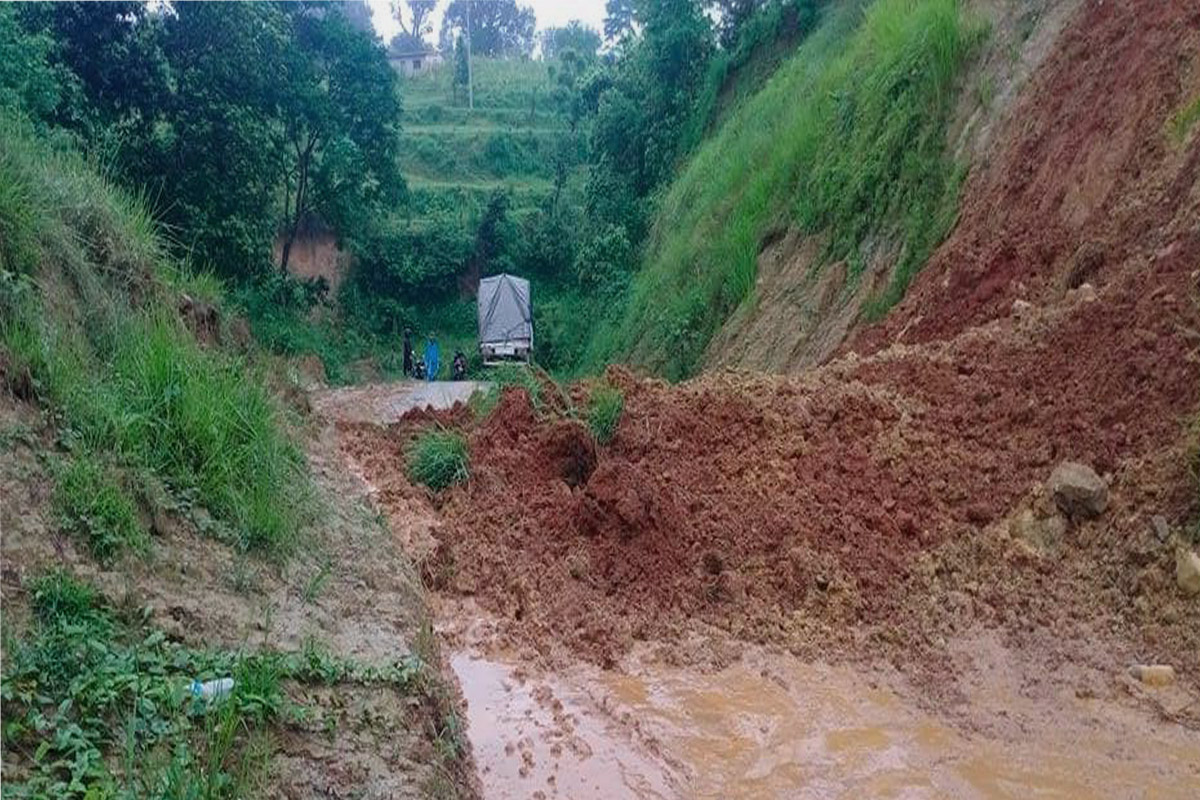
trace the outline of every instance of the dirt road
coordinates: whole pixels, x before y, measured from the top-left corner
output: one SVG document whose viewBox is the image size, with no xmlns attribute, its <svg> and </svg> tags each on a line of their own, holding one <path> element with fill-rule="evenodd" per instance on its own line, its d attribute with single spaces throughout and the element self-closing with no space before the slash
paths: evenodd
<svg viewBox="0 0 1200 800">
<path fill-rule="evenodd" d="M 1157 719 L 1153 710 L 1185 707 L 1193 699 L 1179 686 L 1156 690 L 1151 702 L 1100 647 L 1065 664 L 1051 648 L 1012 649 L 1001 634 L 981 624 L 965 627 L 945 643 L 944 691 L 931 692 L 880 658 L 834 664 L 736 640 L 729 633 L 699 624 L 671 643 L 639 641 L 605 669 L 564 652 L 549 658 L 546 640 L 519 634 L 521 618 L 499 618 L 459 591 L 434 597 L 439 630 L 466 704 L 467 729 L 484 798 L 775 798 L 840 797 L 991 798 L 1193 797 L 1200 782 L 1200 742 L 1192 730 Z M 406 424 L 387 426 L 413 407 L 447 408 L 446 400 L 400 385 L 366 387 L 313 401 L 338 425 L 349 466 L 373 486 L 373 495 L 395 529 L 426 557 L 435 551 L 444 522 L 428 496 L 404 482 L 398 445 Z M 353 398 L 369 398 L 369 405 L 354 407 Z"/>
</svg>

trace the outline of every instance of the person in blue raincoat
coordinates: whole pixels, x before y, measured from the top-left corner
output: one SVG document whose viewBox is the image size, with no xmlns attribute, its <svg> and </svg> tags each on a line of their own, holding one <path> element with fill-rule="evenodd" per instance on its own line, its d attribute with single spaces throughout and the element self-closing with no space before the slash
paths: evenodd
<svg viewBox="0 0 1200 800">
<path fill-rule="evenodd" d="M 426 368 L 427 380 L 431 381 L 435 380 L 438 373 L 439 365 L 439 348 L 435 338 L 430 334 L 424 352 L 424 360 Z"/>
</svg>

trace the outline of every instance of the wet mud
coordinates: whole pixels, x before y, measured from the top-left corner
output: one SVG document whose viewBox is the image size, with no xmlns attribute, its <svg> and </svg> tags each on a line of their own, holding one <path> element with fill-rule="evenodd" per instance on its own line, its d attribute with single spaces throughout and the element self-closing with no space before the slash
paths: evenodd
<svg viewBox="0 0 1200 800">
<path fill-rule="evenodd" d="M 466 698 L 468 728 L 485 798 L 695 798 L 763 800 L 790 798 L 1060 798 L 1064 800 L 1105 797 L 1193 798 L 1200 783 L 1200 739 L 1181 729 L 1162 729 L 1110 700 L 1076 699 L 1052 710 L 1018 736 L 971 733 L 915 706 L 890 687 L 897 677 L 870 676 L 852 669 L 756 653 L 723 670 L 708 673 L 656 664 L 632 664 L 626 669 L 604 671 L 582 664 L 548 674 L 532 674 L 524 667 L 460 651 L 451 661 Z M 1030 704 L 1016 693 L 1002 699 L 1014 711 Z"/>
</svg>

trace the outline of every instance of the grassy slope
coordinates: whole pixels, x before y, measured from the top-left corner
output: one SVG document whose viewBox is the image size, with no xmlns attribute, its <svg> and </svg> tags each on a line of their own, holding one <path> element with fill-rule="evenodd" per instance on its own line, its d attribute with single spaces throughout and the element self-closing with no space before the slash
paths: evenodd
<svg viewBox="0 0 1200 800">
<path fill-rule="evenodd" d="M 550 160 L 554 138 L 565 130 L 567 124 L 551 105 L 548 66 L 543 62 L 478 58 L 474 70 L 474 111 L 467 110 L 465 91 L 460 89 L 456 98 L 452 83 L 452 64 L 428 74 L 404 80 L 402 87 L 405 109 L 405 124 L 402 132 L 401 163 L 404 176 L 420 191 L 463 189 L 469 192 L 500 187 L 512 187 L 527 203 L 547 195 L 553 177 Z M 482 205 L 478 197 L 473 203 L 477 214 Z"/>
<path fill-rule="evenodd" d="M 862 3 L 840 4 L 763 88 L 732 111 L 717 131 L 698 149 L 663 195 L 642 270 L 634 282 L 626 309 L 609 320 L 590 343 L 587 366 L 597 368 L 606 361 L 623 358 L 676 379 L 695 373 L 710 337 L 754 288 L 760 245 L 771 232 L 791 224 L 810 232 L 828 231 L 831 243 L 825 260 L 847 259 L 858 267 L 860 246 L 875 234 L 898 236 L 905 244 L 893 283 L 875 305 L 878 314 L 894 303 L 953 221 L 960 173 L 945 152 L 945 128 L 960 73 L 979 35 L 954 0 L 876 0 L 862 13 Z"/>
<path fill-rule="evenodd" d="M 0 118 L 0 487 L 12 507 L 0 507 L 5 567 L 21 580 L 5 580 L 2 670 L 4 797 L 274 797 L 268 785 L 324 781 L 331 759 L 380 759 L 379 736 L 398 757 L 424 759 L 403 775 L 387 761 L 393 789 L 422 781 L 432 796 L 455 796 L 462 762 L 455 712 L 434 670 L 432 646 L 411 631 L 382 639 L 370 663 L 337 655 L 376 633 L 383 617 L 395 632 L 422 611 L 415 581 L 379 524 L 359 519 L 367 510 L 312 484 L 261 368 L 217 346 L 198 344 L 176 311 L 181 294 L 219 302 L 217 284 L 183 275 L 167 258 L 143 203 L 121 191 L 71 149 L 50 146 L 20 122 Z M 225 676 L 235 679 L 230 696 L 212 704 L 191 696 L 190 682 Z M 376 721 L 364 729 L 321 707 L 321 696 L 331 692 Z M 275 624 L 306 631 L 302 649 L 276 650 L 268 637 Z M 323 586 L 349 569 L 353 597 L 330 587 L 327 612 L 309 612 Z M 358 576 L 373 563 L 362 554 L 367 546 L 383 571 L 368 581 Z M 327 780 L 336 796 L 347 791 L 336 769 Z M 307 508 L 324 498 L 318 531 Z M 367 581 L 380 597 L 364 605 L 360 592 Z M 270 766 L 278 755 L 293 758 L 282 775 Z M 387 697 L 407 704 L 397 723 Z M 251 630 L 264 631 L 258 649 L 247 648 Z M 328 560 L 309 579 L 315 553 Z M 337 621 L 336 632 L 320 624 L 324 614 Z M 339 648 L 328 647 L 317 635 L 330 635 Z M 299 762 L 287 742 L 300 743 Z"/>
<path fill-rule="evenodd" d="M 281 420 L 261 381 L 245 377 L 245 364 L 219 351 L 200 347 L 174 310 L 179 291 L 201 297 L 214 293 L 214 283 L 188 278 L 167 260 L 145 205 L 114 187 L 72 151 L 47 148 L 17 123 L 4 123 L 0 146 L 1 218 L 17 235 L 6 241 L 4 263 L 23 266 L 6 273 L 0 304 L 0 343 L 12 374 L 29 375 L 39 398 L 61 411 L 67 434 L 76 450 L 155 472 L 179 491 L 194 494 L 228 529 L 230 535 L 247 547 L 285 551 L 300 522 L 304 481 L 299 453 L 282 432 Z"/>
</svg>

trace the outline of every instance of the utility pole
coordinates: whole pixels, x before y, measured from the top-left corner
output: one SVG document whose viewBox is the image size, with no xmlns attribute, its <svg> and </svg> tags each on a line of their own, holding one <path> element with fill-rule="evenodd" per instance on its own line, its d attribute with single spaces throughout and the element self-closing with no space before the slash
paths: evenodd
<svg viewBox="0 0 1200 800">
<path fill-rule="evenodd" d="M 473 86 L 471 56 L 471 0 L 466 0 L 466 45 L 468 69 L 468 103 L 469 111 L 473 111 Z"/>
</svg>

